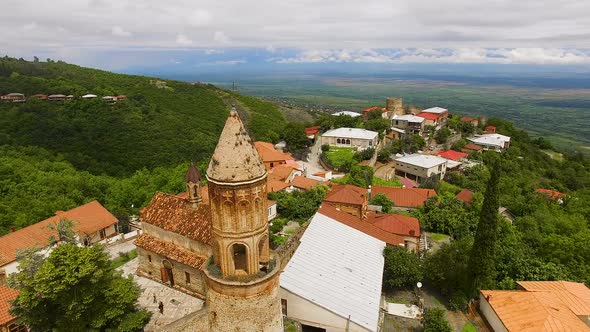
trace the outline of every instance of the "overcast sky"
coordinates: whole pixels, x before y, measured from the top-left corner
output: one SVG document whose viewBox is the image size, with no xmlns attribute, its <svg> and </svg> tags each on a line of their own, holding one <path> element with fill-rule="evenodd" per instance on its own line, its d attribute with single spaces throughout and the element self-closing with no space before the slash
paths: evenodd
<svg viewBox="0 0 590 332">
<path fill-rule="evenodd" d="M 345 62 L 418 62 L 573 64 L 590 64 L 590 0 L 498 0 L 494 1 L 472 0 L 400 0 L 289 0 L 226 0 L 222 1 L 178 0 L 2 0 L 0 15 L 0 53 L 29 58 L 35 55 L 102 67 L 118 67 L 163 61 L 177 61 L 171 54 L 180 51 L 195 51 L 209 56 L 210 60 L 236 66 L 252 60 L 247 54 L 234 59 L 226 57 L 237 49 L 257 50 L 257 59 L 272 63 Z M 136 56 L 116 56 L 135 52 Z"/>
</svg>

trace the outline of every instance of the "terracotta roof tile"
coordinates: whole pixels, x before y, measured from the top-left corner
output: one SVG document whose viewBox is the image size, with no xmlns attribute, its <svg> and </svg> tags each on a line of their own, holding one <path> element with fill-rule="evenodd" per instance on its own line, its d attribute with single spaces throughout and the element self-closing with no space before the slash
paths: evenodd
<svg viewBox="0 0 590 332">
<path fill-rule="evenodd" d="M 456 198 L 464 202 L 465 203 L 471 203 L 473 200 L 473 192 L 467 189 L 463 189 L 461 192 L 456 195 Z"/>
<path fill-rule="evenodd" d="M 321 214 L 338 221 L 346 225 L 362 232 L 375 238 L 383 241 L 390 245 L 401 246 L 405 245 L 404 238 L 375 226 L 370 223 L 366 222 L 355 216 L 339 210 L 335 207 L 328 203 L 321 205 L 318 211 Z"/>
<path fill-rule="evenodd" d="M 477 119 L 468 116 L 464 116 L 459 119 L 463 122 L 471 122 Z"/>
<path fill-rule="evenodd" d="M 275 180 L 271 180 L 267 182 L 267 193 L 280 191 L 285 189 L 289 187 L 291 185 L 288 183 L 286 183 L 282 181 Z"/>
<path fill-rule="evenodd" d="M 264 162 L 271 162 L 280 161 L 295 160 L 295 158 L 288 153 L 284 153 L 276 150 L 273 144 L 268 142 L 256 141 L 254 145 L 260 156 Z"/>
<path fill-rule="evenodd" d="M 263 177 L 266 173 L 266 169 L 245 128 L 236 111 L 232 110 L 227 119 L 212 157 L 207 172 L 207 177 L 214 180 L 232 183 L 246 181 Z"/>
<path fill-rule="evenodd" d="M 483 147 L 480 146 L 472 143 L 467 143 L 463 148 L 463 150 L 471 150 L 478 151 L 483 150 Z"/>
<path fill-rule="evenodd" d="M 92 234 L 97 232 L 101 229 L 109 227 L 117 223 L 117 219 L 96 200 L 86 204 L 64 212 L 57 212 L 55 216 L 44 220 L 24 228 L 0 237 L 0 266 L 13 262 L 16 258 L 16 251 L 20 249 L 30 248 L 35 246 L 46 247 L 49 243 L 49 237 L 57 234 L 49 228 L 49 225 L 55 225 L 61 220 L 70 220 L 74 222 L 74 231 L 79 234 Z"/>
<path fill-rule="evenodd" d="M 383 194 L 387 196 L 393 202 L 395 206 L 415 208 L 422 207 L 424 203 L 429 197 L 436 196 L 436 192 L 432 189 L 416 188 L 404 188 L 394 187 L 376 186 L 372 186 L 372 195 Z"/>
<path fill-rule="evenodd" d="M 536 332 L 551 331 L 549 332 L 568 331 L 590 331 L 590 327 L 579 318 L 558 298 L 554 296 L 553 292 L 506 291 L 486 290 L 482 290 L 481 293 L 488 302 L 494 311 L 508 331 Z"/>
<path fill-rule="evenodd" d="M 294 187 L 305 190 L 309 190 L 314 187 L 322 184 L 320 181 L 308 178 L 301 176 L 295 176 L 292 182 L 291 183 Z"/>
<path fill-rule="evenodd" d="M 0 326 L 4 325 L 9 322 L 16 318 L 10 315 L 9 311 L 11 307 L 10 301 L 15 300 L 18 295 L 20 291 L 0 285 Z"/>
<path fill-rule="evenodd" d="M 351 185 L 334 185 L 331 191 L 325 197 L 324 201 L 329 202 L 349 204 L 356 205 L 360 205 L 364 204 L 368 194 L 367 189 Z"/>
<path fill-rule="evenodd" d="M 399 180 L 401 184 L 405 187 L 412 188 L 414 188 L 418 186 L 415 182 L 409 179 L 404 177 L 400 177 Z"/>
<path fill-rule="evenodd" d="M 553 200 L 557 200 L 557 199 L 565 197 L 565 194 L 558 191 L 553 190 L 549 189 L 537 188 L 539 189 L 535 189 L 535 192 L 542 194 Z"/>
<path fill-rule="evenodd" d="M 417 218 L 396 214 L 386 214 L 376 213 L 372 212 L 374 213 L 369 213 L 367 222 L 385 231 L 398 235 L 407 236 L 420 237 L 420 226 L 419 221 Z"/>
<path fill-rule="evenodd" d="M 271 178 L 274 180 L 282 181 L 286 181 L 288 179 L 292 172 L 296 170 L 293 166 L 289 165 L 278 165 L 280 166 L 275 166 L 269 173 L 269 179 Z"/>
<path fill-rule="evenodd" d="M 210 210 L 208 204 L 202 203 L 195 210 L 186 199 L 180 196 L 157 192 L 149 204 L 142 212 L 140 217 L 142 221 L 172 232 L 185 236 L 194 240 L 209 244 L 212 238 L 211 231 Z"/>
<path fill-rule="evenodd" d="M 446 159 L 457 161 L 464 158 L 468 157 L 468 153 L 460 152 L 452 150 L 446 150 L 438 152 L 435 154 Z"/>
<path fill-rule="evenodd" d="M 423 112 L 416 115 L 416 116 L 424 118 L 428 120 L 437 120 L 440 118 L 440 114 L 428 113 Z"/>
<path fill-rule="evenodd" d="M 183 264 L 199 269 L 201 269 L 207 258 L 199 255 L 182 247 L 169 242 L 159 240 L 155 237 L 145 234 L 141 234 L 135 242 L 136 246 L 166 257 Z"/>
<path fill-rule="evenodd" d="M 550 291 L 553 295 L 561 300 L 571 310 L 577 315 L 586 316 L 590 316 L 590 289 L 582 283 L 563 281 L 521 281 L 516 283 L 527 291 Z"/>
</svg>

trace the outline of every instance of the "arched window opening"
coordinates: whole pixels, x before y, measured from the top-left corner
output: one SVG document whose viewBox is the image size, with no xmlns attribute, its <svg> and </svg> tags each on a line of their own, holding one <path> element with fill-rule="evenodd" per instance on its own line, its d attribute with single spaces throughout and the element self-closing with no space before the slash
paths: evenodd
<svg viewBox="0 0 590 332">
<path fill-rule="evenodd" d="M 245 245 L 240 243 L 236 243 L 232 245 L 232 254 L 234 263 L 234 267 L 235 271 L 237 271 L 241 270 L 247 272 L 248 261 L 247 256 L 247 249 Z"/>
<path fill-rule="evenodd" d="M 337 140 L 337 144 L 341 144 L 341 140 L 339 137 Z"/>
<path fill-rule="evenodd" d="M 249 203 L 246 201 L 241 201 L 239 204 L 239 229 L 242 230 L 248 230 L 249 228 L 248 221 Z"/>
</svg>

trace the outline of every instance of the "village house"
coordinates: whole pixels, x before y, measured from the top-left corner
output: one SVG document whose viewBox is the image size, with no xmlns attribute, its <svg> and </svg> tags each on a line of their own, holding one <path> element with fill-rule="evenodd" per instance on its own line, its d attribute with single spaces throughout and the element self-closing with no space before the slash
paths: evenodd
<svg viewBox="0 0 590 332">
<path fill-rule="evenodd" d="M 254 145 L 258 153 L 262 159 L 267 170 L 271 170 L 276 166 L 288 164 L 297 165 L 294 158 L 291 154 L 278 151 L 272 143 L 265 142 L 259 141 L 255 141 Z"/>
<path fill-rule="evenodd" d="M 97 95 L 93 94 L 88 94 L 84 95 L 80 98 L 85 99 L 92 99 L 97 98 Z"/>
<path fill-rule="evenodd" d="M 372 225 L 388 233 L 397 235 L 402 237 L 404 242 L 404 246 L 408 251 L 417 252 L 419 249 L 421 232 L 420 231 L 419 219 L 413 217 L 397 214 L 388 214 L 376 213 L 371 210 L 368 214 L 367 222 Z"/>
<path fill-rule="evenodd" d="M 4 101 L 5 102 L 16 102 L 14 103 L 25 102 L 26 100 L 25 95 L 21 93 L 9 93 L 9 94 L 1 96 L 0 95 L 0 100 Z"/>
<path fill-rule="evenodd" d="M 96 200 L 86 204 L 67 211 L 59 211 L 52 217 L 16 231 L 12 232 L 0 237 L 0 284 L 6 284 L 6 278 L 9 274 L 17 272 L 18 262 L 16 262 L 16 252 L 21 249 L 36 247 L 45 248 L 50 244 L 50 237 L 57 237 L 57 232 L 49 227 L 57 225 L 60 220 L 68 220 L 73 222 L 73 231 L 77 234 L 78 240 L 81 244 L 90 245 L 118 234 L 117 227 L 117 219 Z"/>
<path fill-rule="evenodd" d="M 290 187 L 291 188 L 289 191 L 297 190 L 302 191 L 308 191 L 312 189 L 312 188 L 322 184 L 322 182 L 317 180 L 301 176 L 295 176 L 292 181 L 291 180 Z"/>
<path fill-rule="evenodd" d="M 47 101 L 65 101 L 66 99 L 66 95 L 60 94 L 51 94 L 53 95 L 49 95 L 47 99 L 49 100 Z"/>
<path fill-rule="evenodd" d="M 10 314 L 11 303 L 10 302 L 17 298 L 19 292 L 15 289 L 0 285 L 0 332 L 27 332 L 28 330 L 25 326 L 18 323 L 18 319 Z"/>
<path fill-rule="evenodd" d="M 393 116 L 391 120 L 393 128 L 396 128 L 404 131 L 405 134 L 414 134 L 421 135 L 424 130 L 425 118 L 409 114 L 405 115 L 397 115 Z"/>
<path fill-rule="evenodd" d="M 368 116 L 371 112 L 380 110 L 383 118 L 387 118 L 387 109 L 382 107 L 377 106 L 374 106 L 364 109 L 362 115 L 364 119 L 368 119 Z"/>
<path fill-rule="evenodd" d="M 447 170 L 450 171 L 455 171 L 459 170 L 459 169 L 468 156 L 468 154 L 463 152 L 460 152 L 452 150 L 444 150 L 436 153 L 434 154 L 436 155 L 443 158 L 447 159 Z"/>
<path fill-rule="evenodd" d="M 358 128 L 339 128 L 330 130 L 324 133 L 321 138 L 321 144 L 325 145 L 351 147 L 356 147 L 363 149 L 376 146 L 380 137 L 377 132 L 367 130 Z"/>
<path fill-rule="evenodd" d="M 118 99 L 114 96 L 104 96 L 103 95 L 102 100 L 108 104 L 115 104 L 117 100 Z"/>
<path fill-rule="evenodd" d="M 384 262 L 383 252 L 386 242 L 335 219 L 341 216 L 355 218 L 330 206 L 326 209 L 323 205 L 314 216 L 302 237 L 299 246 L 280 276 L 280 296 L 283 315 L 299 322 L 303 325 L 304 331 L 315 327 L 318 331 L 341 332 L 375 332 L 379 330 L 382 277 Z M 367 223 L 353 222 L 366 227 L 375 228 L 375 232 L 380 231 Z M 397 238 L 396 242 L 403 242 L 402 238 Z"/>
<path fill-rule="evenodd" d="M 401 211 L 411 211 L 423 207 L 425 202 L 431 197 L 436 196 L 436 193 L 434 189 L 418 188 L 411 188 L 407 187 L 401 188 L 397 187 L 375 186 L 371 186 L 371 195 L 374 196 L 378 194 L 383 194 L 392 201 L 394 205 L 394 209 Z"/>
<path fill-rule="evenodd" d="M 31 96 L 31 98 L 36 99 L 42 100 L 46 100 L 48 99 L 48 95 L 44 94 L 35 94 Z"/>
<path fill-rule="evenodd" d="M 444 108 L 438 107 L 434 107 L 426 109 L 425 109 L 420 112 L 422 113 L 426 113 L 435 114 L 439 115 L 440 118 L 444 120 L 441 121 L 445 121 L 448 118 L 449 114 L 448 110 Z"/>
<path fill-rule="evenodd" d="M 309 127 L 305 128 L 305 133 L 308 139 L 313 140 L 319 132 L 321 128 L 321 126 L 311 126 L 313 127 Z"/>
<path fill-rule="evenodd" d="M 462 191 L 458 193 L 455 197 L 460 200 L 465 204 L 471 204 L 473 201 L 473 192 L 467 189 L 463 189 Z"/>
<path fill-rule="evenodd" d="M 444 178 L 447 170 L 447 159 L 436 156 L 421 154 L 410 154 L 412 155 L 403 156 L 395 159 L 395 171 L 397 175 L 409 178 L 419 182 L 427 179 L 431 177 L 434 177 L 440 180 Z"/>
<path fill-rule="evenodd" d="M 517 290 L 481 290 L 479 296 L 479 309 L 485 319 L 494 332 L 523 331 L 539 332 L 572 331 L 581 332 L 590 331 L 590 290 L 584 284 L 566 281 L 521 281 L 517 283 Z"/>
<path fill-rule="evenodd" d="M 539 188 L 535 189 L 535 192 L 542 195 L 547 198 L 560 204 L 563 204 L 564 200 L 566 196 L 565 194 L 554 190 L 542 188 Z"/>
<path fill-rule="evenodd" d="M 485 127 L 485 133 L 496 133 L 496 127 L 491 125 L 489 125 Z"/>
<path fill-rule="evenodd" d="M 494 133 L 489 134 L 477 135 L 467 139 L 471 142 L 477 145 L 481 146 L 486 150 L 499 151 L 497 152 L 503 151 L 509 148 L 511 137 L 503 135 Z"/>
<path fill-rule="evenodd" d="M 478 119 L 470 117 L 471 116 L 464 116 L 459 120 L 463 123 L 469 123 L 473 125 L 475 127 L 477 127 L 479 123 L 478 120 Z"/>
<path fill-rule="evenodd" d="M 334 116 L 346 116 L 357 117 L 361 116 L 361 114 L 356 112 L 346 111 L 342 111 L 331 114 Z"/>
<path fill-rule="evenodd" d="M 341 210 L 354 216 L 364 219 L 367 217 L 368 197 L 368 193 L 367 189 L 351 185 L 334 185 L 324 198 L 324 202 L 327 202 Z"/>
<path fill-rule="evenodd" d="M 473 153 L 482 153 L 483 149 L 484 148 L 480 146 L 472 143 L 467 143 L 461 150 L 462 152 L 470 154 Z"/>
<path fill-rule="evenodd" d="M 428 113 L 422 112 L 416 115 L 416 116 L 424 119 L 424 126 L 433 127 L 439 129 L 442 123 L 442 118 L 440 114 L 432 113 Z"/>
</svg>

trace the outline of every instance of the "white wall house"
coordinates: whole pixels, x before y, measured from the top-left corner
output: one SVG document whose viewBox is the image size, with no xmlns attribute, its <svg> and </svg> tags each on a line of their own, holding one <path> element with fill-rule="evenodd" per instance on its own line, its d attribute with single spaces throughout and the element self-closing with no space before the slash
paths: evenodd
<svg viewBox="0 0 590 332">
<path fill-rule="evenodd" d="M 348 116 L 355 117 L 361 116 L 361 114 L 359 113 L 348 111 L 342 111 L 331 114 L 334 116 L 340 116 L 344 115 Z"/>
<path fill-rule="evenodd" d="M 379 137 L 377 132 L 367 130 L 358 128 L 339 128 L 337 129 L 333 129 L 326 132 L 322 135 L 321 141 L 322 145 L 341 146 L 354 147 L 358 147 L 363 149 L 377 145 Z"/>
<path fill-rule="evenodd" d="M 420 154 L 414 154 L 410 155 L 404 156 L 395 159 L 395 171 L 398 175 L 418 181 L 422 181 L 434 175 L 440 179 L 444 178 L 446 173 L 448 160 L 437 156 Z"/>
<path fill-rule="evenodd" d="M 421 111 L 424 113 L 428 113 L 437 114 L 444 118 L 448 117 L 448 109 L 443 108 L 439 107 L 433 107 Z"/>
<path fill-rule="evenodd" d="M 475 144 L 479 145 L 483 147 L 487 150 L 502 151 L 508 149 L 510 143 L 511 137 L 495 133 L 491 134 L 487 134 L 479 135 L 467 139 Z"/>
<path fill-rule="evenodd" d="M 310 224 L 301 239 L 301 243 L 280 277 L 280 294 L 283 313 L 289 318 L 297 321 L 304 325 L 324 329 L 328 332 L 363 332 L 379 330 L 380 304 L 384 260 L 382 252 L 386 244 L 382 241 L 337 221 L 318 212 L 314 216 Z"/>
<path fill-rule="evenodd" d="M 424 118 L 409 114 L 405 115 L 395 116 L 391 119 L 392 123 L 392 127 L 404 130 L 406 134 L 421 134 L 424 129 L 424 123 L 425 119 Z"/>
</svg>

